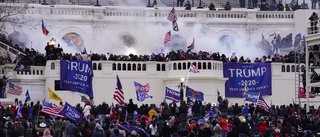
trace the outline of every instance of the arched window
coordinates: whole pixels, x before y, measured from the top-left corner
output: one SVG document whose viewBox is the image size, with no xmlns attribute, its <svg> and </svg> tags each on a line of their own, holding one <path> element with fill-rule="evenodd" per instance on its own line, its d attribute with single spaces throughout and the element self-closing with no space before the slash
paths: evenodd
<svg viewBox="0 0 320 137">
<path fill-rule="evenodd" d="M 137 70 L 140 71 L 141 71 L 141 64 L 139 62 L 137 65 Z"/>
<path fill-rule="evenodd" d="M 186 64 L 187 63 L 183 62 L 183 70 L 186 70 Z"/>
<path fill-rule="evenodd" d="M 142 65 L 142 71 L 146 71 L 146 64 L 144 62 Z"/>
<path fill-rule="evenodd" d="M 125 72 L 126 68 L 126 64 L 124 62 L 122 65 L 122 70 L 124 70 Z"/>
<path fill-rule="evenodd" d="M 133 63 L 133 67 L 132 70 L 135 71 L 136 71 L 136 65 L 137 64 Z"/>
<path fill-rule="evenodd" d="M 198 62 L 198 69 L 201 69 L 202 63 L 200 62 Z"/>
<path fill-rule="evenodd" d="M 298 64 L 296 67 L 296 72 L 300 72 L 300 69 Z"/>
<path fill-rule="evenodd" d="M 39 75 L 39 70 L 36 71 L 37 75 Z"/>
<path fill-rule="evenodd" d="M 131 65 L 132 64 L 128 63 L 128 70 L 131 71 Z"/>
<path fill-rule="evenodd" d="M 287 65 L 286 70 L 286 72 L 290 72 L 290 65 Z"/>
<path fill-rule="evenodd" d="M 187 69 L 191 69 L 190 68 L 191 63 L 189 61 L 187 64 Z"/>
<path fill-rule="evenodd" d="M 53 62 L 51 62 L 51 70 L 55 70 L 55 63 Z"/>
<path fill-rule="evenodd" d="M 281 72 L 285 72 L 285 65 L 282 65 L 281 68 Z"/>
<path fill-rule="evenodd" d="M 97 67 L 96 63 L 93 63 L 93 70 L 96 70 L 97 68 Z"/>
<path fill-rule="evenodd" d="M 121 64 L 119 62 L 117 65 L 117 70 L 121 70 Z"/>
<path fill-rule="evenodd" d="M 173 70 L 176 70 L 177 68 L 177 64 L 175 63 L 173 63 Z"/>
<path fill-rule="evenodd" d="M 179 61 L 178 66 L 178 70 L 181 70 L 181 63 Z"/>
<path fill-rule="evenodd" d="M 207 69 L 206 62 L 203 62 L 203 68 L 205 71 L 206 67 Z"/>
<path fill-rule="evenodd" d="M 295 66 L 293 64 L 291 67 L 291 72 L 295 72 Z"/>
<path fill-rule="evenodd" d="M 35 70 L 33 70 L 33 75 L 35 75 Z"/>
<path fill-rule="evenodd" d="M 211 62 L 209 62 L 208 65 L 208 69 L 211 70 L 212 69 Z"/>
<path fill-rule="evenodd" d="M 156 70 L 159 71 L 160 71 L 160 64 L 157 64 Z"/>
<path fill-rule="evenodd" d="M 102 64 L 100 62 L 98 65 L 98 70 L 102 70 Z"/>
<path fill-rule="evenodd" d="M 162 71 L 166 71 L 166 67 L 165 64 L 162 64 Z"/>
<path fill-rule="evenodd" d="M 116 70 L 116 64 L 114 62 L 112 65 L 112 70 Z"/>
</svg>

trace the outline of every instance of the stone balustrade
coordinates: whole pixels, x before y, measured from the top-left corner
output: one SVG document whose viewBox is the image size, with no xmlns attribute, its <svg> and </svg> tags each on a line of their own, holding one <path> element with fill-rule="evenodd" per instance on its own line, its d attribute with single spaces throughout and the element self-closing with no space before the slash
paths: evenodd
<svg viewBox="0 0 320 137">
<path fill-rule="evenodd" d="M 97 16 L 104 16 L 105 18 L 110 17 L 137 17 L 160 18 L 167 18 L 167 17 L 171 10 L 171 8 L 167 7 L 162 7 L 157 10 L 141 7 L 111 7 L 113 8 L 106 7 L 102 7 L 98 8 L 94 7 L 89 7 L 74 5 L 71 8 L 64 5 L 57 5 L 53 7 L 42 7 L 33 3 L 32 8 L 28 8 L 26 12 L 28 14 L 49 14 L 49 16 L 57 15 L 66 16 L 73 16 L 77 15 L 80 16 L 84 16 L 94 18 Z M 285 19 L 289 21 L 294 21 L 294 12 L 288 11 L 260 11 L 256 10 L 252 12 L 252 11 L 243 10 L 239 11 L 233 10 L 235 11 L 213 10 L 215 11 L 205 10 L 197 10 L 195 9 L 191 10 L 187 10 L 177 7 L 176 11 L 178 18 L 194 18 L 196 19 L 201 18 L 205 18 L 212 19 L 210 18 L 227 19 L 237 19 L 241 18 L 246 19 L 255 19 L 259 22 L 259 19 Z M 249 16 L 249 14 L 254 14 L 254 16 Z"/>
</svg>

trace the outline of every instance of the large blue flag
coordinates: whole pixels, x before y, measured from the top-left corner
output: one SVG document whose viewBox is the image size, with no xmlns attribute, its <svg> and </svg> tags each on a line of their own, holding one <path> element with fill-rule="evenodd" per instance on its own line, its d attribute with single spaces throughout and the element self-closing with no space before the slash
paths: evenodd
<svg viewBox="0 0 320 137">
<path fill-rule="evenodd" d="M 173 90 L 167 87 L 166 88 L 165 99 L 168 99 L 173 101 L 174 102 L 179 102 L 180 98 L 180 92 Z"/>
<path fill-rule="evenodd" d="M 249 101 L 255 103 L 256 103 L 259 97 L 259 93 L 249 92 L 245 92 L 244 97 L 246 98 L 245 101 Z"/>
<path fill-rule="evenodd" d="M 59 113 L 60 114 L 65 116 L 74 122 L 78 123 L 79 122 L 80 122 L 83 116 L 82 117 L 81 113 L 72 106 L 66 102 L 65 103 L 65 104 L 63 108 Z"/>
<path fill-rule="evenodd" d="M 61 78 L 60 84 L 60 88 L 68 90 L 82 93 L 86 94 L 91 98 L 93 98 L 92 79 L 93 75 L 92 65 L 92 61 L 84 61 L 66 60 L 61 60 L 60 63 L 60 80 Z"/>
<path fill-rule="evenodd" d="M 186 97 L 188 97 L 193 100 L 197 100 L 204 101 L 204 97 L 202 92 L 201 91 L 197 91 L 193 89 L 192 89 L 187 86 L 186 89 Z"/>
<path fill-rule="evenodd" d="M 150 98 L 154 97 L 146 93 L 149 92 L 150 87 L 149 84 L 143 85 L 141 85 L 141 84 L 134 81 L 135 90 L 136 92 L 137 100 L 141 102 L 145 100 L 146 98 Z"/>
<path fill-rule="evenodd" d="M 269 63 L 223 63 L 223 72 L 224 77 L 228 79 L 225 84 L 225 96 L 228 97 L 243 97 L 243 94 L 245 91 L 257 93 L 261 93 L 261 95 L 271 95 L 272 89 L 272 79 L 271 64 Z"/>
</svg>

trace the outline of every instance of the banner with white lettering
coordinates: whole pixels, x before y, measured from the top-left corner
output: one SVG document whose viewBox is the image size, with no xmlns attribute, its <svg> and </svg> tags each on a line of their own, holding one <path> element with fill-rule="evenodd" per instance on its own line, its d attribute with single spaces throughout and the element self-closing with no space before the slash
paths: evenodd
<svg viewBox="0 0 320 137">
<path fill-rule="evenodd" d="M 83 116 L 82 117 L 81 113 L 72 106 L 66 102 L 65 103 L 65 104 L 63 108 L 59 113 L 60 114 L 65 116 L 74 122 L 77 123 L 81 121 Z"/>
<path fill-rule="evenodd" d="M 245 92 L 244 95 L 245 99 L 246 97 L 245 101 L 249 101 L 255 103 L 256 103 L 259 97 L 259 93 L 249 92 Z"/>
<path fill-rule="evenodd" d="M 225 78 L 230 78 L 226 81 L 225 86 L 225 96 L 228 97 L 243 97 L 243 93 L 245 92 L 245 87 L 247 87 L 247 92 L 259 93 L 262 95 L 271 95 L 272 85 L 271 63 L 250 63 L 246 64 L 240 63 L 224 63 L 223 66 L 223 74 Z"/>
<path fill-rule="evenodd" d="M 60 88 L 68 90 L 82 93 L 86 94 L 91 98 L 93 98 L 92 81 L 93 74 L 92 67 L 92 62 L 90 61 L 83 61 L 65 60 L 61 60 L 60 63 L 60 80 L 61 78 L 60 84 Z"/>
<path fill-rule="evenodd" d="M 167 87 L 166 86 L 165 99 L 173 100 L 171 101 L 175 102 L 179 102 L 180 98 L 180 92 L 173 90 Z"/>
</svg>

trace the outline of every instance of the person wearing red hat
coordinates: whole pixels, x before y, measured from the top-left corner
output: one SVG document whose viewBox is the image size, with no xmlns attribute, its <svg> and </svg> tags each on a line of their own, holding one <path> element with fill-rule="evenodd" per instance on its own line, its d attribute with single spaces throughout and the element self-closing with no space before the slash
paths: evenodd
<svg viewBox="0 0 320 137">
<path fill-rule="evenodd" d="M 259 132 L 263 135 L 265 131 L 268 127 L 267 126 L 266 121 L 263 121 L 262 125 L 259 127 Z"/>
<path fill-rule="evenodd" d="M 285 124 L 285 125 L 282 130 L 282 133 L 284 137 L 285 135 L 286 134 L 290 134 L 292 130 L 292 126 L 291 128 L 290 123 L 288 120 Z"/>
</svg>

